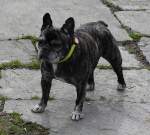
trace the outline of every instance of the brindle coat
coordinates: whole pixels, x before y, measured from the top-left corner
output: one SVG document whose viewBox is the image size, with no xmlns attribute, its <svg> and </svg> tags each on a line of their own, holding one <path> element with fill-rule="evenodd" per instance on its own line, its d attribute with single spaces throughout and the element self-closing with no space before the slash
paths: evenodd
<svg viewBox="0 0 150 135">
<path fill-rule="evenodd" d="M 63 80 L 68 83 L 73 84 L 76 88 L 77 96 L 76 103 L 72 117 L 73 120 L 79 120 L 82 116 L 81 112 L 82 112 L 83 103 L 85 98 L 86 92 L 88 90 L 94 90 L 94 69 L 95 69 L 100 57 L 105 58 L 112 66 L 118 78 L 118 84 L 119 82 L 118 90 L 123 90 L 126 86 L 123 75 L 122 70 L 122 60 L 120 52 L 117 46 L 117 43 L 111 33 L 108 29 L 106 24 L 102 21 L 94 22 L 83 25 L 75 31 L 74 30 L 75 25 L 73 17 L 67 19 L 64 25 L 59 29 L 53 27 L 51 19 L 49 13 L 46 13 L 43 18 L 43 24 L 41 30 L 40 40 L 38 45 L 39 47 L 39 57 L 42 62 L 41 67 L 42 79 L 41 77 L 42 96 L 41 101 L 36 107 L 31 110 L 34 112 L 43 112 L 47 104 L 48 99 L 51 87 L 51 83 L 54 78 L 58 79 Z M 74 38 L 77 38 L 79 42 L 76 46 L 75 50 L 72 55 L 70 59 L 62 63 L 57 63 L 66 56 L 74 42 Z"/>
</svg>

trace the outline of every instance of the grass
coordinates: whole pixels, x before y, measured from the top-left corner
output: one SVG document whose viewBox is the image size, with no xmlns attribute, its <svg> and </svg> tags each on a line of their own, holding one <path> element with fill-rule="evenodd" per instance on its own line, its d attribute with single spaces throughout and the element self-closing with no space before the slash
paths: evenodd
<svg viewBox="0 0 150 135">
<path fill-rule="evenodd" d="M 53 96 L 49 96 L 49 100 L 48 98 L 49 101 L 55 100 L 55 97 Z"/>
<path fill-rule="evenodd" d="M 85 101 L 89 102 L 90 101 L 96 101 L 94 99 L 87 97 L 85 97 Z"/>
<path fill-rule="evenodd" d="M 150 66 L 145 66 L 143 67 L 122 67 L 123 70 L 138 70 L 145 69 L 150 70 Z M 113 69 L 111 65 L 99 65 L 101 64 L 97 65 L 97 68 L 100 69 L 106 70 L 109 69 Z M 135 53 L 135 50 L 131 48 L 128 48 L 128 51 L 131 53 Z"/>
<path fill-rule="evenodd" d="M 107 100 L 106 97 L 102 96 L 100 96 L 99 100 L 102 101 L 106 101 Z"/>
<path fill-rule="evenodd" d="M 5 69 L 9 69 L 22 68 L 35 69 L 39 69 L 40 67 L 40 62 L 37 60 L 32 60 L 32 62 L 24 64 L 25 63 L 22 63 L 18 60 L 14 60 L 9 62 L 5 62 L 1 64 L 0 65 L 0 70 Z"/>
<path fill-rule="evenodd" d="M 123 9 L 118 6 L 117 6 L 114 4 L 113 4 L 112 0 L 102 0 L 103 3 L 110 8 L 112 12 L 122 11 Z"/>
<path fill-rule="evenodd" d="M 0 101 L 5 101 L 9 99 L 7 96 L 4 96 L 0 95 Z"/>
<path fill-rule="evenodd" d="M 22 39 L 27 40 L 25 39 L 31 40 L 32 43 L 35 47 L 36 44 L 39 40 L 36 36 L 32 35 L 22 35 L 24 36 L 17 37 L 16 40 L 21 40 Z"/>
<path fill-rule="evenodd" d="M 37 96 L 33 96 L 32 95 L 31 100 L 39 100 L 41 98 Z"/>
<path fill-rule="evenodd" d="M 136 49 L 135 48 L 131 46 L 127 46 L 126 48 L 130 54 L 135 54 L 136 53 Z"/>
<path fill-rule="evenodd" d="M 102 65 L 100 64 L 96 66 L 98 67 L 96 68 L 101 69 L 106 69 L 104 70 L 108 69 L 112 69 L 112 66 L 110 65 Z"/>
<path fill-rule="evenodd" d="M 150 65 L 146 66 L 145 65 L 145 69 L 149 70 L 150 72 Z"/>
<path fill-rule="evenodd" d="M 133 40 L 134 41 L 139 41 L 141 39 L 142 35 L 138 32 L 130 32 L 129 35 Z"/>
<path fill-rule="evenodd" d="M 47 135 L 49 134 L 48 129 L 45 128 L 38 124 L 30 122 L 24 122 L 21 118 L 21 114 L 19 114 L 15 112 L 12 112 L 14 113 L 3 115 L 5 116 L 0 116 L 0 135 Z"/>
<path fill-rule="evenodd" d="M 143 52 L 139 47 L 136 42 L 137 41 L 129 43 L 128 42 L 122 45 L 124 46 L 126 50 L 129 50 L 127 51 L 131 54 L 133 54 L 137 57 L 135 58 L 140 61 L 143 65 L 141 68 L 141 69 L 145 69 L 150 70 L 150 63 L 149 62 L 144 55 Z M 131 68 L 134 69 L 136 68 Z M 137 67 L 136 69 L 138 69 Z"/>
<path fill-rule="evenodd" d="M 0 69 L 0 79 L 2 76 L 1 70 Z"/>
<path fill-rule="evenodd" d="M 31 100 L 39 100 L 41 98 L 38 96 L 33 96 L 32 95 Z M 48 98 L 49 101 L 55 100 L 55 97 L 53 96 L 49 96 L 49 100 Z"/>
</svg>

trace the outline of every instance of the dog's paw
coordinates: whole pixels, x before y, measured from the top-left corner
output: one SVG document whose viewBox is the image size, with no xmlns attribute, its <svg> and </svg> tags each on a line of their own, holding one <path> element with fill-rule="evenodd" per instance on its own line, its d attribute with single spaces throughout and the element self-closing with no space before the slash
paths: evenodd
<svg viewBox="0 0 150 135">
<path fill-rule="evenodd" d="M 126 87 L 126 85 L 124 84 L 118 84 L 117 90 L 120 91 L 124 91 Z"/>
<path fill-rule="evenodd" d="M 34 113 L 40 113 L 44 112 L 46 106 L 42 105 L 44 106 L 40 106 L 39 104 L 36 105 L 30 110 Z"/>
<path fill-rule="evenodd" d="M 80 112 L 76 111 L 72 112 L 71 120 L 72 118 L 73 121 L 77 121 L 84 118 L 84 114 Z"/>
</svg>

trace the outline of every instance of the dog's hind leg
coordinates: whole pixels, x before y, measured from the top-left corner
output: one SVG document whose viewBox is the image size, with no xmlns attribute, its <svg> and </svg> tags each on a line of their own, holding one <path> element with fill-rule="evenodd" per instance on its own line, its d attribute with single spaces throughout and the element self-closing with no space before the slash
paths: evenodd
<svg viewBox="0 0 150 135">
<path fill-rule="evenodd" d="M 93 91 L 95 87 L 94 76 L 94 70 L 90 75 L 88 81 L 86 85 L 86 90 L 89 91 Z"/>
<path fill-rule="evenodd" d="M 116 52 L 114 52 L 113 57 L 114 58 L 110 57 L 112 55 L 110 55 L 106 57 L 104 56 L 105 59 L 111 64 L 114 71 L 117 75 L 118 81 L 118 85 L 117 90 L 122 91 L 126 88 L 126 84 L 124 79 L 122 67 L 122 60 L 120 52 L 118 48 L 116 48 Z"/>
</svg>

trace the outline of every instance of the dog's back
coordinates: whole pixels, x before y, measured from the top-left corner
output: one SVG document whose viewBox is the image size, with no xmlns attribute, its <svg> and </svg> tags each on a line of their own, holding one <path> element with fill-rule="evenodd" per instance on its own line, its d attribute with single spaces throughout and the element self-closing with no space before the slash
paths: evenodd
<svg viewBox="0 0 150 135">
<path fill-rule="evenodd" d="M 87 36 L 88 36 L 89 39 L 86 40 L 88 40 L 92 39 L 96 44 L 98 48 L 99 52 L 99 56 L 101 56 L 107 59 L 109 56 L 109 60 L 110 58 L 114 59 L 116 59 L 112 57 L 114 57 L 114 53 L 118 53 L 118 55 L 121 59 L 121 56 L 119 51 L 118 50 L 117 43 L 115 39 L 112 35 L 109 29 L 108 30 L 108 26 L 105 22 L 101 21 L 97 21 L 99 22 L 93 22 L 85 24 L 80 27 L 76 31 L 77 35 L 83 35 L 83 33 Z M 120 63 L 121 61 L 121 60 L 120 58 Z"/>
</svg>

